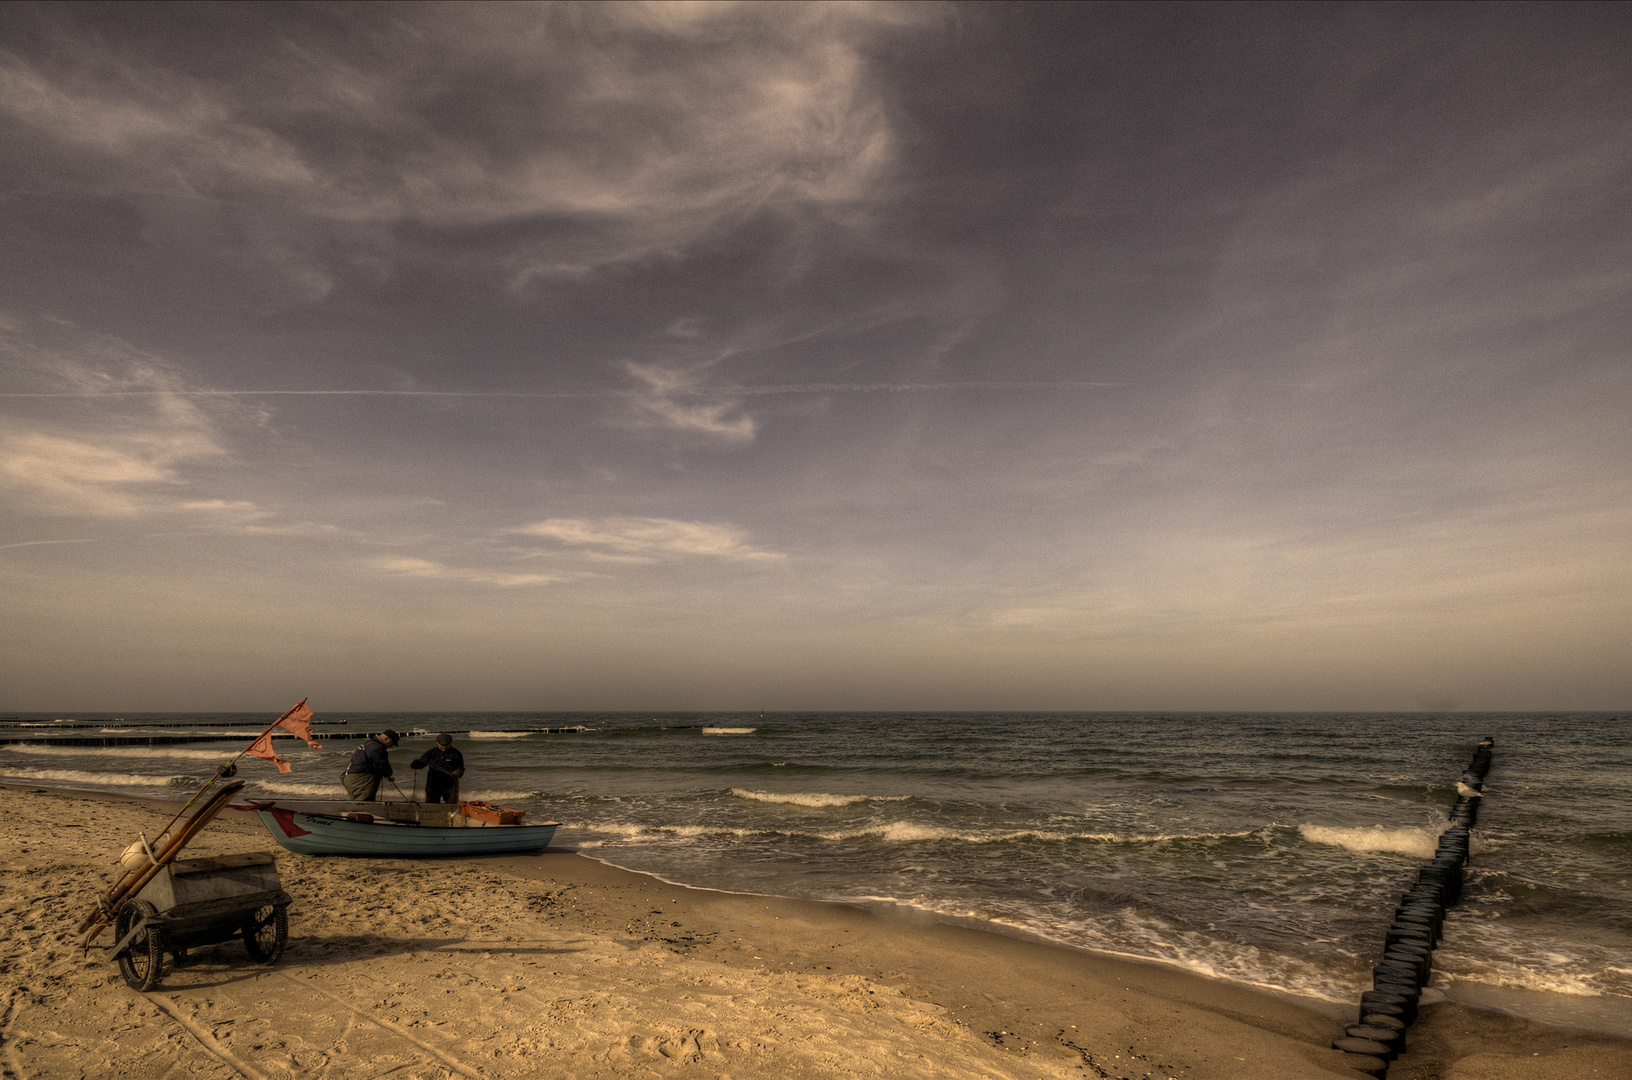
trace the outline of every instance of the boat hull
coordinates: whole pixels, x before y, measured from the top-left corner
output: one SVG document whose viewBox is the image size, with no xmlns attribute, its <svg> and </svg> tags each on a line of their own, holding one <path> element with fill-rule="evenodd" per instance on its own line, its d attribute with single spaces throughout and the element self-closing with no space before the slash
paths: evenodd
<svg viewBox="0 0 1632 1080">
<path fill-rule="evenodd" d="M 411 857 L 493 855 L 545 850 L 559 825 L 555 821 L 529 825 L 503 825 L 479 827 L 451 827 L 376 820 L 372 822 L 354 821 L 331 815 L 308 813 L 263 803 L 252 808 L 273 837 L 283 848 L 303 854 Z"/>
</svg>

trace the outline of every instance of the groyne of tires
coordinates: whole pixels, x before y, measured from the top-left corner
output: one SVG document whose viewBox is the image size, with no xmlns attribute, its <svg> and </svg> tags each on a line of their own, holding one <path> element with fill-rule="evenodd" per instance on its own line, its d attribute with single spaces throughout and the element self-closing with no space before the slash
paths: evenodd
<svg viewBox="0 0 1632 1080">
<path fill-rule="evenodd" d="M 1487 737 L 1478 744 L 1468 767 L 1457 782 L 1457 800 L 1449 812 L 1450 824 L 1441 835 L 1433 858 L 1421 868 L 1395 908 L 1383 941 L 1382 958 L 1372 968 L 1373 988 L 1360 996 L 1358 1021 L 1332 1042 L 1333 1048 L 1345 1052 L 1345 1062 L 1357 1071 L 1377 1077 L 1385 1076 L 1389 1065 L 1404 1049 L 1409 1028 L 1416 1018 L 1419 998 L 1432 973 L 1434 949 L 1441 939 L 1446 910 L 1459 901 L 1470 847 L 1470 833 L 1477 821 L 1485 778 L 1491 766 L 1494 740 Z"/>
</svg>

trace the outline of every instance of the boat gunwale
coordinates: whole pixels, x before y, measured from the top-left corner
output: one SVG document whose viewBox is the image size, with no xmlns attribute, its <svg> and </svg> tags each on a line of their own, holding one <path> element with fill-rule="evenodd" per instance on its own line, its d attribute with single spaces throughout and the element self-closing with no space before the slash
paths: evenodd
<svg viewBox="0 0 1632 1080">
<path fill-rule="evenodd" d="M 477 826 L 426 825 L 417 822 L 382 820 L 364 822 L 348 819 L 339 814 L 297 810 L 271 801 L 235 807 L 254 812 L 277 844 L 298 854 L 376 857 L 473 857 L 546 851 L 561 823 L 556 821 L 504 825 L 484 824 Z M 288 823 L 299 828 L 302 836 L 290 836 L 279 818 L 288 814 Z M 378 830 L 375 826 L 410 826 L 412 831 Z M 306 830 L 301 819 L 314 826 Z"/>
</svg>

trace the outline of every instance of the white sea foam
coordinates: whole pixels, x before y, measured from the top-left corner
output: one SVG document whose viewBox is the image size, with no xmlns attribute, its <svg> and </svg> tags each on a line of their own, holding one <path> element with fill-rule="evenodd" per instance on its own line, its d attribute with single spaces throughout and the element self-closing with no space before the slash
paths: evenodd
<svg viewBox="0 0 1632 1080">
<path fill-rule="evenodd" d="M 821 793 L 780 793 L 731 788 L 731 794 L 741 798 L 777 804 L 789 804 L 817 808 L 843 807 L 863 802 L 894 802 L 907 800 L 911 796 L 886 796 L 848 795 Z"/>
<path fill-rule="evenodd" d="M 973 920 L 1009 928 L 1050 941 L 1140 960 L 1152 960 L 1219 979 L 1336 1002 L 1353 1000 L 1359 986 L 1308 961 L 1192 931 L 1183 931 L 1159 918 L 1127 909 L 1089 921 L 1059 920 L 1058 913 L 1035 909 L 1023 903 L 1000 903 L 990 908 L 975 908 L 943 898 L 931 899 L 875 895 L 850 898 L 910 907 L 957 919 Z"/>
<path fill-rule="evenodd" d="M 250 786 L 254 793 L 272 798 L 338 800 L 346 797 L 338 781 L 326 783 L 310 783 L 281 780 L 251 780 Z"/>
<path fill-rule="evenodd" d="M 105 757 L 123 760 L 166 760 L 223 762 L 233 757 L 236 750 L 218 747 L 213 749 L 188 748 L 183 746 L 59 747 L 34 744 L 19 744 L 4 748 L 11 753 L 51 757 Z M 280 739 L 273 747 L 281 752 L 292 745 L 297 749 L 304 749 L 304 744 Z"/>
<path fill-rule="evenodd" d="M 1450 978 L 1493 985 L 1577 996 L 1614 996 L 1632 999 L 1632 970 L 1619 966 L 1626 954 L 1604 941 L 1564 940 L 1547 928 L 1465 916 L 1454 919 L 1458 942 L 1470 947 L 1453 956 L 1448 950 L 1442 959 L 1436 956 L 1436 968 Z"/>
<path fill-rule="evenodd" d="M 1428 858 L 1434 854 L 1438 840 L 1437 834 L 1425 828 L 1344 827 L 1307 824 L 1300 824 L 1298 831 L 1303 838 L 1311 842 L 1341 847 L 1360 852 L 1386 852 Z"/>
<path fill-rule="evenodd" d="M 279 776 L 279 779 L 255 780 L 250 781 L 249 793 L 258 799 L 312 800 L 339 801 L 347 798 L 338 780 L 331 782 L 303 782 Z M 530 801 L 530 793 L 511 790 L 468 788 L 461 787 L 460 799 L 493 802 L 517 807 Z M 411 796 L 416 794 L 416 790 L 399 780 L 399 786 L 394 788 L 390 783 L 382 784 L 379 795 L 382 800 L 395 802 L 406 801 L 398 794 L 399 790 Z"/>
<path fill-rule="evenodd" d="M 464 800 L 485 801 L 520 809 L 524 808 L 522 804 L 534 802 L 536 793 L 509 789 L 485 789 L 477 787 L 462 787 L 460 797 Z M 534 811 L 533 816 L 538 817 L 541 813 Z M 542 816 L 552 816 L 547 812 L 543 812 Z"/>
<path fill-rule="evenodd" d="M 702 735 L 747 735 L 757 732 L 757 727 L 702 727 Z"/>
<path fill-rule="evenodd" d="M 928 841 L 950 841 L 974 844 L 992 844 L 1024 840 L 1045 842 L 1092 841 L 1115 843 L 1141 843 L 1226 836 L 1249 836 L 1251 832 L 1226 834 L 1170 835 L 1141 835 L 1033 830 L 1015 830 L 984 832 L 962 830 L 903 821 L 833 830 L 797 830 L 768 827 L 616 823 L 597 823 L 594 830 L 630 838 L 668 836 L 695 838 L 711 836 L 751 837 L 775 836 L 840 843 L 861 840 L 880 840 L 892 843 L 910 843 Z"/>
<path fill-rule="evenodd" d="M 195 782 L 191 778 L 133 774 L 122 774 L 94 771 L 58 769 L 6 769 L 0 772 L 0 776 L 10 781 L 28 781 L 52 784 L 64 784 L 102 788 L 109 787 L 167 787 L 180 783 Z"/>
<path fill-rule="evenodd" d="M 467 737 L 474 739 L 508 739 L 523 738 L 534 733 L 530 731 L 478 731 L 474 730 L 469 732 Z"/>
<path fill-rule="evenodd" d="M 1601 985 L 1602 973 L 1567 969 L 1563 964 L 1536 966 L 1523 962 L 1487 959 L 1476 964 L 1465 961 L 1436 964 L 1437 970 L 1444 977 L 1502 987 L 1541 991 L 1572 996 L 1595 997 L 1605 993 Z"/>
</svg>

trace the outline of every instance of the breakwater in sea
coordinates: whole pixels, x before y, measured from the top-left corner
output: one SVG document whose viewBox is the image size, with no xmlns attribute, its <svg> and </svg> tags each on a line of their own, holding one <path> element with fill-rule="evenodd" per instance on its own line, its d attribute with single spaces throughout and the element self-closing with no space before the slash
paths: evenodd
<svg viewBox="0 0 1632 1080">
<path fill-rule="evenodd" d="M 1468 768 L 1456 782 L 1457 800 L 1449 814 L 1452 824 L 1441 834 L 1433 859 L 1420 869 L 1392 912 L 1392 923 L 1385 933 L 1381 960 L 1372 967 L 1373 988 L 1361 994 L 1359 1016 L 1331 1046 L 1345 1052 L 1349 1067 L 1377 1077 L 1385 1076 L 1390 1063 L 1405 1050 L 1407 1035 L 1433 971 L 1434 948 L 1443 938 L 1446 912 L 1460 900 L 1471 847 L 1470 832 L 1477 819 L 1484 783 L 1492 763 L 1494 741 L 1488 737 L 1478 744 Z"/>
</svg>

